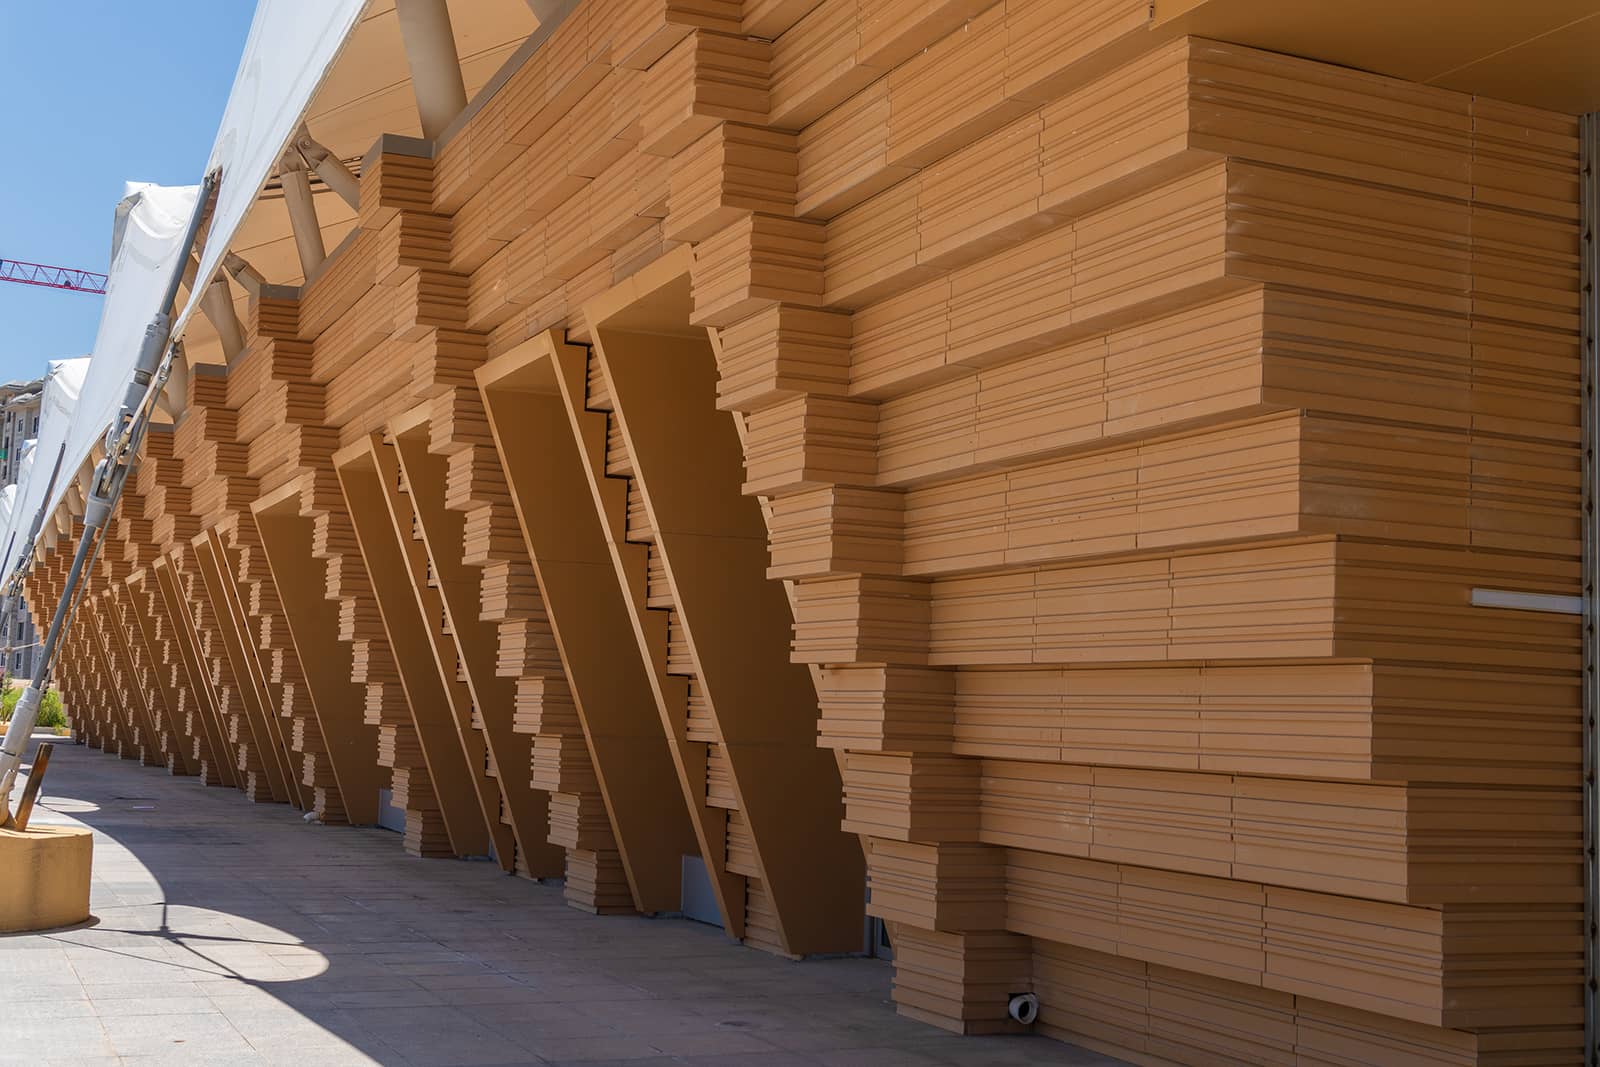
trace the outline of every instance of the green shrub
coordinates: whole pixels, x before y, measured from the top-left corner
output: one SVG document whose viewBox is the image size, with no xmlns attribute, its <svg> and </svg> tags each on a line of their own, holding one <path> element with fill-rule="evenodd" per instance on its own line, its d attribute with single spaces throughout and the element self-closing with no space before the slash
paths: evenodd
<svg viewBox="0 0 1600 1067">
<path fill-rule="evenodd" d="M 37 726 L 44 728 L 56 728 L 65 727 L 67 723 L 59 693 L 52 688 L 46 691 L 42 701 Z M 15 706 L 23 691 L 23 687 L 19 686 L 6 689 L 0 697 L 0 721 L 9 721 L 12 716 Z"/>
<path fill-rule="evenodd" d="M 41 703 L 39 726 L 50 728 L 66 727 L 67 723 L 61 699 L 59 693 L 53 689 L 48 689 L 45 694 Z"/>
</svg>

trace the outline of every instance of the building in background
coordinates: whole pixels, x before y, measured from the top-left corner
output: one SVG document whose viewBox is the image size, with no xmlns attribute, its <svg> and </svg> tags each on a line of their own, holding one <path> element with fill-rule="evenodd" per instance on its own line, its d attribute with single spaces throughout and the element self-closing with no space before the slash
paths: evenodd
<svg viewBox="0 0 1600 1067">
<path fill-rule="evenodd" d="M 11 381 L 0 386 L 0 442 L 0 487 L 17 482 L 24 442 L 36 437 L 39 429 L 40 407 L 44 381 L 43 377 L 25 381 Z M 11 632 L 0 639 L 0 653 L 8 646 L 11 650 L 2 667 L 12 676 L 31 674 L 35 633 L 33 623 L 22 597 L 0 597 L 0 626 L 8 626 Z"/>
<path fill-rule="evenodd" d="M 14 484 L 17 478 L 23 443 L 38 434 L 43 377 L 26 381 L 12 381 L 0 386 L 0 456 L 0 485 Z"/>
</svg>

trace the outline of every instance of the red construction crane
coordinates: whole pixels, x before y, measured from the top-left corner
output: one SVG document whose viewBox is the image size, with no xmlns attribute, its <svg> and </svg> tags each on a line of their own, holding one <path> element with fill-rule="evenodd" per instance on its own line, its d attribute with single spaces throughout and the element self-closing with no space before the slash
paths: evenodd
<svg viewBox="0 0 1600 1067">
<path fill-rule="evenodd" d="M 95 294 L 106 293 L 107 275 L 82 270 L 0 258 L 0 282 L 11 282 L 42 287 Z"/>
</svg>

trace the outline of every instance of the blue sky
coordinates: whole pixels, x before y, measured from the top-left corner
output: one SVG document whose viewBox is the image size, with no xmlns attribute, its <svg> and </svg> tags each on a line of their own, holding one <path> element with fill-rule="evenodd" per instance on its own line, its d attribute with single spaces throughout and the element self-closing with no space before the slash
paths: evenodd
<svg viewBox="0 0 1600 1067">
<path fill-rule="evenodd" d="M 117 0 L 58 2 L 0 0 L 0 64 L 7 93 L 0 97 L 0 160 L 0 258 L 26 260 L 104 272 L 107 268 L 113 211 L 127 179 L 186 185 L 199 182 L 255 6 L 250 0 L 166 0 L 149 6 Z M 99 318 L 100 297 L 0 282 L 0 380 L 35 376 L 49 359 L 87 354 Z"/>
</svg>

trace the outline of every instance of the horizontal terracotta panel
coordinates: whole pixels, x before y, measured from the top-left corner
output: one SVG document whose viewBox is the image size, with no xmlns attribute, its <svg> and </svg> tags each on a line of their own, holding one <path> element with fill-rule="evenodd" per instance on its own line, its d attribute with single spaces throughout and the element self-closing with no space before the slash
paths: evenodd
<svg viewBox="0 0 1600 1067">
<path fill-rule="evenodd" d="M 1170 771 L 851 752 L 845 758 L 845 826 L 857 832 L 902 841 L 987 844 L 1423 906 L 1457 903 L 1576 902 L 1581 880 L 1575 853 L 1581 830 L 1574 792 L 1319 782 Z"/>
</svg>

